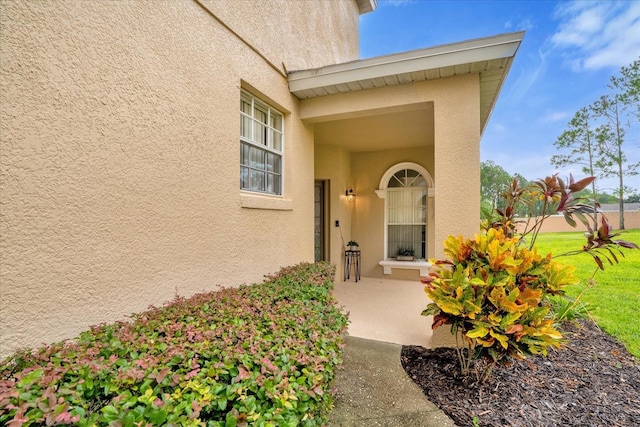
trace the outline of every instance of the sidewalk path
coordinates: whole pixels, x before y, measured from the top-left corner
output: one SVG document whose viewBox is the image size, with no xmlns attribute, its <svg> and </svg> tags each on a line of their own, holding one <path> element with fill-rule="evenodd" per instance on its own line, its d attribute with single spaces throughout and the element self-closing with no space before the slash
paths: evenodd
<svg viewBox="0 0 640 427">
<path fill-rule="evenodd" d="M 334 410 L 330 415 L 328 426 L 380 427 L 455 427 L 454 422 L 426 398 L 419 387 L 414 384 L 407 375 L 401 365 L 400 358 L 401 345 L 348 336 L 346 340 L 347 344 L 344 350 L 342 367 L 338 369 L 335 385 L 337 391 Z"/>
</svg>

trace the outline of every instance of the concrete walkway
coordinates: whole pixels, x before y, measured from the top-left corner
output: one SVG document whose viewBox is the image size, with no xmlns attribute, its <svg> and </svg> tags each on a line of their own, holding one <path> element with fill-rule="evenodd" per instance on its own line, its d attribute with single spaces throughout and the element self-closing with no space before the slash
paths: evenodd
<svg viewBox="0 0 640 427">
<path fill-rule="evenodd" d="M 342 426 L 365 427 L 375 426 L 388 427 L 455 427 L 453 421 L 427 399 L 419 388 L 407 376 L 400 363 L 400 345 L 352 337 L 347 337 L 347 344 L 343 357 L 343 365 L 336 378 L 335 386 L 337 390 L 334 410 L 330 415 L 328 426 Z"/>
<path fill-rule="evenodd" d="M 368 278 L 358 282 L 335 282 L 335 293 L 339 303 L 349 313 L 350 321 L 346 346 L 343 358 L 343 364 L 337 374 L 335 386 L 337 390 L 334 409 L 329 418 L 329 426 L 343 426 L 366 427 L 371 426 L 398 427 L 402 426 L 427 427 L 455 427 L 454 422 L 426 398 L 420 388 L 416 386 L 406 374 L 399 361 L 402 344 L 413 344 L 428 347 L 441 346 L 450 337 L 443 335 L 444 341 L 438 336 L 432 336 L 430 325 L 431 320 L 420 315 L 428 302 L 421 282 Z"/>
<path fill-rule="evenodd" d="M 419 280 L 411 281 L 364 277 L 359 282 L 349 281 L 336 281 L 334 291 L 339 304 L 349 313 L 350 325 L 347 333 L 351 336 L 404 345 L 419 345 L 429 348 L 456 345 L 447 327 L 437 329 L 434 333 L 431 328 L 432 318 L 420 315 L 430 301 L 424 292 L 424 286 Z"/>
</svg>

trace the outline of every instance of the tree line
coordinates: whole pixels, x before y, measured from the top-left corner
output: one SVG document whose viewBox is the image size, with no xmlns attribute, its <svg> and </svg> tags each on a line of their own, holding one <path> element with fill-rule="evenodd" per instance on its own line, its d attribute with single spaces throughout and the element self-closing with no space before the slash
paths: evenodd
<svg viewBox="0 0 640 427">
<path fill-rule="evenodd" d="M 592 183 L 590 190 L 584 189 L 579 196 L 592 199 L 594 204 L 617 203 L 621 214 L 619 228 L 624 230 L 624 204 L 640 202 L 640 195 L 638 189 L 625 185 L 626 178 L 637 175 L 640 171 L 640 162 L 630 163 L 625 153 L 628 136 L 639 130 L 640 118 L 640 57 L 628 66 L 623 66 L 618 74 L 611 77 L 608 86 L 608 92 L 588 106 L 579 109 L 568 123 L 566 128 L 553 144 L 558 150 L 558 154 L 552 156 L 550 160 L 552 165 L 559 168 L 569 165 L 578 165 L 586 175 L 598 178 L 615 178 L 617 185 L 611 195 L 597 188 L 597 179 Z M 500 194 L 507 189 L 515 178 L 522 188 L 532 184 L 520 174 L 511 175 L 492 161 L 481 162 L 481 192 L 484 209 L 499 208 Z M 520 215 L 535 215 L 535 212 L 519 212 Z"/>
<path fill-rule="evenodd" d="M 481 188 L 482 202 L 485 208 L 501 208 L 501 194 L 508 189 L 514 179 L 518 181 L 519 185 L 524 188 L 532 185 L 534 181 L 530 181 L 520 174 L 516 173 L 512 175 L 494 161 L 488 160 L 481 163 Z M 610 194 L 603 191 L 595 193 L 590 189 L 583 189 L 577 196 L 588 199 L 594 200 L 601 205 L 604 204 L 617 204 L 621 201 L 616 194 Z M 629 192 L 625 197 L 623 203 L 640 203 L 640 194 L 637 190 L 634 192 Z M 526 212 L 518 212 L 522 216 L 526 215 Z"/>
</svg>

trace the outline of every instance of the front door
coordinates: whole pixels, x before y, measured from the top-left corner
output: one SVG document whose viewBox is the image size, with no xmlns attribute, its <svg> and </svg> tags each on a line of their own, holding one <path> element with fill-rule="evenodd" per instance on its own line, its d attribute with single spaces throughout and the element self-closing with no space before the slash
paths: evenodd
<svg viewBox="0 0 640 427">
<path fill-rule="evenodd" d="M 315 262 L 323 261 L 327 260 L 326 251 L 327 246 L 326 237 L 327 226 L 326 223 L 326 189 L 327 185 L 326 181 L 315 181 L 314 196 L 314 252 Z"/>
</svg>

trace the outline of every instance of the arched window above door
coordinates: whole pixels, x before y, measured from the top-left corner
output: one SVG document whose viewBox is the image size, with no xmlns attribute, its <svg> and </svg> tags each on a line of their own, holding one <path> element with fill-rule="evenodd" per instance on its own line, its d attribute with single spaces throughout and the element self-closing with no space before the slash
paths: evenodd
<svg viewBox="0 0 640 427">
<path fill-rule="evenodd" d="M 387 188 L 417 187 L 426 187 L 426 183 L 425 179 L 418 171 L 411 169 L 402 169 L 394 174 L 389 180 Z"/>
<path fill-rule="evenodd" d="M 427 189 L 428 197 L 434 197 L 435 191 L 433 179 L 427 170 L 419 164 L 411 162 L 403 162 L 393 166 L 387 170 L 380 180 L 379 189 L 375 191 L 379 198 L 385 198 L 385 190 L 388 188 L 394 188 L 410 186 L 420 186 L 423 182 Z"/>
<path fill-rule="evenodd" d="M 433 180 L 425 168 L 418 164 L 409 162 L 405 162 L 395 165 L 386 171 L 381 180 L 379 188 L 376 192 L 379 197 L 385 199 L 385 213 L 384 248 L 385 260 L 393 260 L 404 254 L 413 254 L 414 260 L 425 260 L 427 256 L 427 202 L 429 197 L 433 197 Z"/>
</svg>

